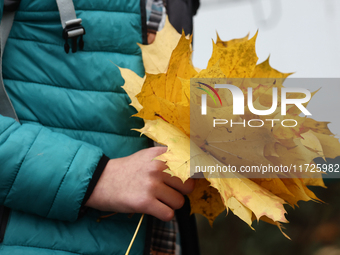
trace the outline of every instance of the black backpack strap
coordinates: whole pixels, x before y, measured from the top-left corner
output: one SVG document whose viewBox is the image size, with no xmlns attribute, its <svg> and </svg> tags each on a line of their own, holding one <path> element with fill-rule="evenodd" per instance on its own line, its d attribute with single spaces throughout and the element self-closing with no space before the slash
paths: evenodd
<svg viewBox="0 0 340 255">
<path fill-rule="evenodd" d="M 4 0 L 4 13 L 3 13 L 0 25 L 0 85 L 0 114 L 4 116 L 11 117 L 18 121 L 17 115 L 11 102 L 8 96 L 3 82 L 2 69 L 2 59 L 5 46 L 14 20 L 15 12 L 19 6 L 21 0 Z M 0 244 L 3 240 L 4 236 L 9 216 L 10 213 L 10 209 L 4 206 L 0 206 Z"/>
<path fill-rule="evenodd" d="M 0 57 L 0 114 L 4 116 L 12 117 L 18 121 L 17 115 L 11 102 L 6 92 L 5 87 L 3 82 L 2 69 L 2 59 L 5 46 L 8 37 L 14 20 L 15 10 L 20 5 L 20 1 L 9 0 L 5 0 L 4 5 L 4 12 L 2 16 L 0 27 L 0 44 L 1 48 Z M 7 11 L 11 9 L 13 11 Z"/>
<path fill-rule="evenodd" d="M 199 0 L 164 0 L 166 3 L 167 14 L 168 14 L 170 22 L 179 33 L 182 33 L 182 29 L 184 30 L 185 34 L 192 34 L 193 28 L 193 17 L 196 13 L 198 8 L 199 8 Z"/>
<path fill-rule="evenodd" d="M 187 196 L 185 196 L 185 202 L 184 206 L 180 209 L 175 211 L 180 233 L 181 253 L 183 255 L 200 255 L 199 242 L 198 234 L 195 215 L 194 214 L 190 215 L 191 211 L 190 202 Z"/>
<path fill-rule="evenodd" d="M 4 12 L 15 12 L 19 7 L 21 0 L 4 0 Z"/>
</svg>

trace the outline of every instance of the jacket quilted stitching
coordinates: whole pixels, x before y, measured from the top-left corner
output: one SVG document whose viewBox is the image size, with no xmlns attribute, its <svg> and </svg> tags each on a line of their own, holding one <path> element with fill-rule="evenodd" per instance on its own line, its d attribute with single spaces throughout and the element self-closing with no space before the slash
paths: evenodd
<svg viewBox="0 0 340 255">
<path fill-rule="evenodd" d="M 92 209 L 83 217 L 77 220 L 80 207 L 92 175 L 103 153 L 112 158 L 126 156 L 146 147 L 149 142 L 130 128 L 142 127 L 142 123 L 139 119 L 130 117 L 134 111 L 127 96 L 121 88 L 124 82 L 117 67 L 113 64 L 131 69 L 142 76 L 144 72 L 140 50 L 135 42 L 142 43 L 140 2 L 135 0 L 99 0 L 95 1 L 83 0 L 74 1 L 77 16 L 82 19 L 86 30 L 84 51 L 66 54 L 63 49 L 64 41 L 57 6 L 55 0 L 22 0 L 16 15 L 3 57 L 3 75 L 5 85 L 22 125 L 18 124 L 12 119 L 0 116 L 0 203 L 12 209 L 3 243 L 0 244 L 0 254 L 124 254 L 139 219 L 139 214 L 129 218 L 124 214 L 117 215 L 100 222 L 95 221 L 102 213 Z M 146 227 L 144 223 L 132 250 L 131 254 L 142 254 Z"/>
</svg>

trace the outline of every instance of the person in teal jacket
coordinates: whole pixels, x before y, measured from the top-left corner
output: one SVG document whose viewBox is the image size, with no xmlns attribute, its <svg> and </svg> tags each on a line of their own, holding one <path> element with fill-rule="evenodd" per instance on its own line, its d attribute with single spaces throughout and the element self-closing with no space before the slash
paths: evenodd
<svg viewBox="0 0 340 255">
<path fill-rule="evenodd" d="M 66 54 L 64 50 L 65 40 L 61 37 L 62 31 L 56 0 L 22 0 L 16 14 L 3 56 L 3 76 L 5 87 L 17 113 L 20 123 L 9 117 L 0 116 L 0 205 L 5 206 L 0 209 L 0 254 L 48 255 L 95 254 L 125 254 L 142 213 L 150 214 L 164 221 L 172 219 L 175 211 L 185 203 L 183 195 L 193 191 L 193 180 L 183 184 L 179 179 L 162 172 L 166 167 L 164 163 L 152 159 L 165 152 L 166 148 L 149 148 L 149 140 L 131 129 L 143 126 L 141 119 L 129 117 L 134 114 L 128 97 L 121 87 L 124 82 L 117 67 L 112 62 L 121 67 L 130 69 L 143 77 L 144 72 L 140 49 L 136 43 L 145 43 L 146 37 L 144 1 L 134 0 L 82 0 L 74 1 L 76 12 L 86 30 L 84 50 Z M 147 233 L 147 221 L 143 222 L 130 254 L 148 254 L 145 244 Z M 110 217 L 102 218 L 109 212 L 120 212 Z"/>
</svg>

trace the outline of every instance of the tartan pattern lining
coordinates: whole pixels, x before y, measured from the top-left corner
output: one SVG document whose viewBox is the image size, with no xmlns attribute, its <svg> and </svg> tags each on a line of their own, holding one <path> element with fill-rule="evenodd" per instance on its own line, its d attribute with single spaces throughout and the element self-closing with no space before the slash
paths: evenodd
<svg viewBox="0 0 340 255">
<path fill-rule="evenodd" d="M 175 216 L 171 221 L 165 222 L 155 219 L 153 225 L 151 243 L 150 255 L 175 255 L 180 254 L 180 246 L 176 243 L 178 234 L 178 227 L 177 222 Z"/>
</svg>

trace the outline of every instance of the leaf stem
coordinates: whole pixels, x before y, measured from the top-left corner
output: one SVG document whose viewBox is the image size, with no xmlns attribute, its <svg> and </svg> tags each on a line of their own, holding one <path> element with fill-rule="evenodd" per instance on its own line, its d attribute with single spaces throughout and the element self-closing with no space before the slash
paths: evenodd
<svg viewBox="0 0 340 255">
<path fill-rule="evenodd" d="M 131 241 L 129 246 L 125 254 L 126 255 L 128 255 L 130 251 L 136 237 L 142 222 L 144 217 L 144 215 L 143 213 L 140 219 L 134 234 Z"/>
</svg>

